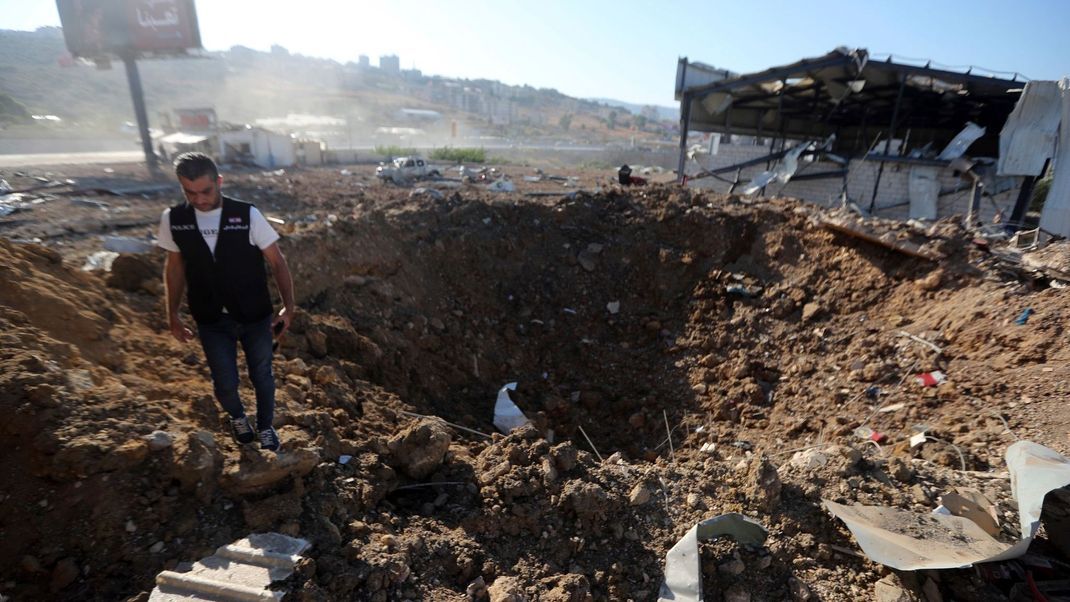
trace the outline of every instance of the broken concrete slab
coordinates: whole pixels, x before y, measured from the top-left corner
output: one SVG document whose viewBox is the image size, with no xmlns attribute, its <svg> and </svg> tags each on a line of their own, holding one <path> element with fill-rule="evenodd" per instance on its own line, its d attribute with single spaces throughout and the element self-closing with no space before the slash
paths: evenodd
<svg viewBox="0 0 1070 602">
<path fill-rule="evenodd" d="M 174 602 L 190 600 L 241 601 L 258 600 L 282 600 L 288 592 L 268 589 L 271 584 L 289 578 L 302 555 L 310 546 L 308 541 L 276 533 L 257 533 L 218 548 L 214 555 L 199 560 L 186 571 L 163 571 L 156 576 L 157 587 L 150 593 L 149 602 Z"/>
</svg>

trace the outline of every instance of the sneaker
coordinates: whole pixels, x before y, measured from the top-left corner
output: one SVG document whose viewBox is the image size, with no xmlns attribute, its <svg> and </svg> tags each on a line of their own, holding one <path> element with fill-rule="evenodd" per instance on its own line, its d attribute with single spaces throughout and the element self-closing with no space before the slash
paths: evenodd
<svg viewBox="0 0 1070 602">
<path fill-rule="evenodd" d="M 239 444 L 245 444 L 252 443 L 256 437 L 252 425 L 247 417 L 243 417 L 231 419 L 232 430 L 234 438 Z"/>
<path fill-rule="evenodd" d="M 272 426 L 267 429 L 260 431 L 259 436 L 262 450 L 278 451 L 280 447 L 280 443 L 277 432 Z"/>
</svg>

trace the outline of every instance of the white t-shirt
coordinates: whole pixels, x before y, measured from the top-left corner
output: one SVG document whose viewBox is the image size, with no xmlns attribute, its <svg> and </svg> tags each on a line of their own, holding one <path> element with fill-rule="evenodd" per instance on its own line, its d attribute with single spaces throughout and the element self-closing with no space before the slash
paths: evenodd
<svg viewBox="0 0 1070 602">
<path fill-rule="evenodd" d="M 250 215 L 249 242 L 262 250 L 268 247 L 279 239 L 278 235 L 257 208 L 251 207 Z M 214 257 L 214 253 L 218 236 L 222 211 L 222 205 L 218 208 L 207 212 L 195 210 L 196 223 L 201 234 Z M 157 246 L 169 251 L 176 252 L 180 251 L 172 236 L 170 228 L 170 208 L 163 210 L 158 233 Z"/>
</svg>

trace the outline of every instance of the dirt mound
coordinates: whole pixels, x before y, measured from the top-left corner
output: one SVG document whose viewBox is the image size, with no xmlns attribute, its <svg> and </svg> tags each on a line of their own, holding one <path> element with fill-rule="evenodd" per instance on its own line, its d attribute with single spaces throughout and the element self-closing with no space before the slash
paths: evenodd
<svg viewBox="0 0 1070 602">
<path fill-rule="evenodd" d="M 665 552 L 695 523 L 716 514 L 739 511 L 764 523 L 770 536 L 761 549 L 720 541 L 702 545 L 706 590 L 728 598 L 857 600 L 871 596 L 885 570 L 856 556 L 848 532 L 820 508 L 821 500 L 888 504 L 927 513 L 941 493 L 969 485 L 1010 510 L 1008 482 L 987 476 L 1002 469 L 1002 452 L 1017 435 L 1067 452 L 1065 390 L 1067 294 L 1002 279 L 952 222 L 918 234 L 949 257 L 937 264 L 824 229 L 811 209 L 787 199 L 757 204 L 666 187 L 531 199 L 466 187 L 435 199 L 410 198 L 406 189 L 361 187 L 313 172 L 297 176 L 308 200 L 272 206 L 274 191 L 255 175 L 227 178 L 237 197 L 259 195 L 288 221 L 283 242 L 304 308 L 276 358 L 281 456 L 239 450 L 225 432 L 199 348 L 173 342 L 163 324 L 158 258 L 122 259 L 108 278 L 74 269 L 50 248 L 0 241 L 1 408 L 10 451 L 0 458 L 6 509 L 0 516 L 0 593 L 19 599 L 126 599 L 150 590 L 155 572 L 203 555 L 249 531 L 274 530 L 311 539 L 315 547 L 291 583 L 298 599 L 652 600 L 658 596 Z M 492 427 L 495 392 L 506 382 L 518 382 L 513 399 L 533 423 L 504 437 Z M 948 596 L 975 599 L 998 590 L 970 573 L 945 572 L 937 585 Z M 914 375 L 938 370 L 948 375 L 942 384 L 923 388 Z M 932 439 L 913 448 L 907 440 L 921 429 Z M 1035 311 L 1024 326 L 1013 321 L 1027 306 Z M 925 583 L 897 582 L 886 587 L 921 588 Z M 291 195 L 294 182 L 271 181 Z"/>
</svg>

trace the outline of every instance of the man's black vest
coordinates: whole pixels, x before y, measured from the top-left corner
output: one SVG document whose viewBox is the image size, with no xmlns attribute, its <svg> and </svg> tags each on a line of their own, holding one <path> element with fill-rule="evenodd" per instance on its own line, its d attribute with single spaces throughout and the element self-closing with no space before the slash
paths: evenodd
<svg viewBox="0 0 1070 602">
<path fill-rule="evenodd" d="M 250 243 L 250 223 L 251 204 L 224 197 L 214 258 L 197 225 L 194 207 L 185 202 L 170 209 L 170 230 L 184 260 L 189 308 L 196 322 L 208 324 L 216 322 L 222 317 L 224 308 L 231 317 L 242 323 L 256 322 L 269 316 L 273 311 L 262 253 L 256 245 Z"/>
</svg>

